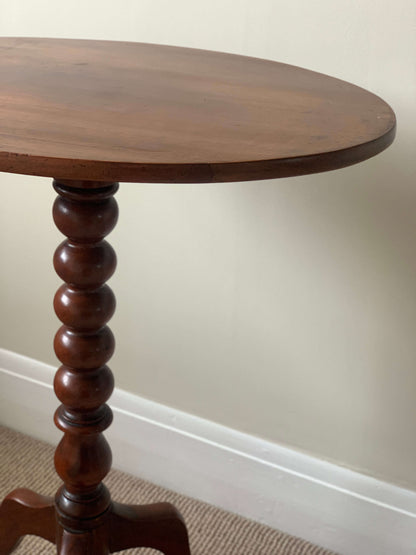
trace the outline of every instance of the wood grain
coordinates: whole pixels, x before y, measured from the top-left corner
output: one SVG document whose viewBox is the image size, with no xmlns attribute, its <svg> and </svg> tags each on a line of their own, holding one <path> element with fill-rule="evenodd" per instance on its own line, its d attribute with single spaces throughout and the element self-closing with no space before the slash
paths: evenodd
<svg viewBox="0 0 416 555">
<path fill-rule="evenodd" d="M 106 403 L 110 397 L 114 386 L 113 375 L 107 364 L 114 351 L 114 338 L 107 324 L 113 315 L 116 303 L 114 294 L 106 283 L 116 269 L 116 255 L 105 238 L 115 226 L 118 218 L 118 210 L 114 195 L 118 188 L 118 183 L 89 182 L 89 188 L 78 182 L 71 183 L 54 180 L 54 187 L 58 195 L 53 208 L 55 226 L 68 238 L 55 250 L 54 269 L 65 282 L 58 290 L 54 299 L 54 308 L 62 324 L 55 337 L 54 348 L 61 365 L 55 376 L 54 388 L 61 405 L 55 413 L 55 423 L 64 434 L 55 453 L 55 467 L 63 482 L 55 497 L 57 526 L 51 526 L 49 508 L 41 512 L 30 509 L 29 516 L 34 515 L 41 523 L 34 528 L 23 522 L 18 534 L 7 540 L 3 552 L 0 537 L 0 555 L 7 555 L 20 536 L 31 530 L 53 539 L 60 555 L 106 555 L 133 547 L 152 547 L 167 555 L 190 555 L 189 541 L 186 526 L 180 513 L 170 504 L 137 505 L 127 506 L 112 503 L 110 493 L 102 482 L 111 467 L 111 450 L 102 432 L 111 424 L 112 412 Z M 1 519 L 3 504 L 0 508 L 0 531 L 13 525 L 13 520 Z M 23 510 L 13 499 L 12 507 L 18 517 Z"/>
<path fill-rule="evenodd" d="M 55 177 L 60 179 L 83 180 L 109 181 L 154 182 L 215 182 L 273 178 L 331 170 L 356 163 L 380 152 L 394 140 L 395 118 L 390 107 L 378 97 L 349 83 L 300 68 L 270 61 L 214 52 L 167 46 L 123 42 L 22 38 L 0 38 L 0 171 Z"/>
<path fill-rule="evenodd" d="M 13 491 L 5 498 L 0 506 L 0 555 L 7 555 L 13 551 L 18 544 L 21 537 L 28 534 L 39 536 L 53 543 L 56 543 L 56 520 L 54 502 L 53 498 L 46 497 L 38 494 L 30 490 L 21 488 Z"/>
<path fill-rule="evenodd" d="M 118 189 L 117 182 L 95 189 L 73 189 L 54 180 L 54 187 L 58 195 L 53 208 L 53 216 L 56 226 L 68 238 L 55 250 L 54 267 L 60 278 L 65 282 L 56 293 L 54 303 L 56 314 L 63 324 L 56 334 L 54 342 L 55 352 L 62 365 L 56 373 L 54 384 L 56 395 L 62 404 L 55 413 L 55 423 L 64 434 L 55 452 L 55 467 L 64 484 L 55 497 L 59 530 L 77 532 L 78 541 L 85 531 L 85 545 L 93 545 L 94 549 L 70 550 L 68 546 L 73 544 L 72 534 L 58 533 L 58 553 L 95 553 L 103 555 L 109 551 L 95 545 L 96 534 L 89 534 L 90 529 L 102 527 L 111 505 L 110 493 L 101 483 L 111 468 L 112 457 L 110 448 L 102 433 L 112 422 L 112 411 L 106 403 L 111 395 L 114 385 L 113 374 L 106 364 L 113 354 L 115 345 L 113 334 L 107 324 L 115 310 L 115 297 L 105 282 L 114 273 L 116 266 L 116 256 L 111 246 L 104 239 L 115 227 L 118 217 L 117 203 L 113 196 Z"/>
</svg>

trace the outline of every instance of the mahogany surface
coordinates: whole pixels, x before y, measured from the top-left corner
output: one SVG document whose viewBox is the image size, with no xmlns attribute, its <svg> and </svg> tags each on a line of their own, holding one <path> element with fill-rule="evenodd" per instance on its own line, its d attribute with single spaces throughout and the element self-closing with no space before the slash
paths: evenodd
<svg viewBox="0 0 416 555">
<path fill-rule="evenodd" d="M 19 542 L 22 536 L 29 534 L 37 535 L 53 543 L 56 543 L 57 527 L 55 508 L 53 499 L 35 493 L 27 489 L 20 488 L 10 493 L 4 500 L 0 507 L 0 554 L 5 555 L 12 552 Z"/>
<path fill-rule="evenodd" d="M 330 170 L 353 164 L 377 154 L 393 141 L 395 130 L 395 117 L 390 107 L 378 97 L 349 83 L 297 67 L 265 60 L 215 52 L 176 47 L 124 42 L 23 38 L 0 38 L 0 171 L 78 180 L 149 182 L 222 182 L 280 177 Z"/>
<path fill-rule="evenodd" d="M 54 222 L 66 238 L 58 247 L 53 258 L 56 271 L 64 282 L 55 295 L 54 308 L 62 324 L 55 337 L 54 348 L 61 365 L 54 379 L 55 392 L 61 403 L 54 418 L 63 435 L 55 454 L 55 467 L 63 482 L 53 501 L 28 490 L 14 490 L 0 505 L 0 555 L 8 555 L 24 534 L 36 534 L 56 544 L 59 555 L 103 555 L 134 547 L 151 547 L 167 555 L 191 555 L 186 526 L 180 513 L 168 503 L 124 506 L 113 502 L 102 481 L 111 467 L 111 450 L 102 432 L 112 423 L 112 413 L 107 403 L 115 383 L 107 363 L 114 352 L 114 338 L 107 324 L 115 311 L 115 297 L 106 283 L 116 269 L 116 254 L 105 238 L 117 223 L 118 209 L 114 197 L 119 181 L 148 182 L 202 182 L 247 180 L 289 176 L 336 169 L 369 158 L 387 147 L 394 140 L 395 118 L 391 108 L 377 96 L 343 81 L 295 67 L 264 60 L 198 50 L 143 44 L 76 40 L 4 38 L 0 40 L 0 171 L 55 177 L 54 186 L 58 194 L 53 210 Z"/>
</svg>

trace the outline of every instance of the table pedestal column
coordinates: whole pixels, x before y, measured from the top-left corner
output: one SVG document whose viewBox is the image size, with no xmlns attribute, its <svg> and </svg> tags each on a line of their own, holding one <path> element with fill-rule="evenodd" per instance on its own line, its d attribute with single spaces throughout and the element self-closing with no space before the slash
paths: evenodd
<svg viewBox="0 0 416 555">
<path fill-rule="evenodd" d="M 135 547 L 150 547 L 169 555 L 190 555 L 187 531 L 182 517 L 172 505 L 165 503 L 141 506 L 125 506 L 112 502 L 109 492 L 102 482 L 111 467 L 111 450 L 102 433 L 112 422 L 112 413 L 106 402 L 111 395 L 114 384 L 112 373 L 106 364 L 114 352 L 114 338 L 107 324 L 115 310 L 115 296 L 106 283 L 116 268 L 116 254 L 104 238 L 116 225 L 118 214 L 117 204 L 113 196 L 119 187 L 117 183 L 54 181 L 54 187 L 58 194 L 53 211 L 55 224 L 67 238 L 56 250 L 54 260 L 55 269 L 64 282 L 55 295 L 54 305 L 56 313 L 63 324 L 56 334 L 54 344 L 56 355 L 62 364 L 55 376 L 55 392 L 62 404 L 55 413 L 55 423 L 65 433 L 55 453 L 55 468 L 64 482 L 53 501 L 28 490 L 15 490 L 4 501 L 0 508 L 0 555 L 5 555 L 11 552 L 22 535 L 34 534 L 56 543 L 59 555 L 103 555 Z"/>
</svg>

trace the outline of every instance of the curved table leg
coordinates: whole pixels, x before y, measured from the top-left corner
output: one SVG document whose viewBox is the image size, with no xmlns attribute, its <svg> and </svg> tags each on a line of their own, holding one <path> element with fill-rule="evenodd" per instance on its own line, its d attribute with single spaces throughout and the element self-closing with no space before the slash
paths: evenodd
<svg viewBox="0 0 416 555">
<path fill-rule="evenodd" d="M 110 553 L 131 548 L 145 547 L 156 549 L 167 555 L 191 555 L 187 530 L 184 520 L 178 510 L 172 505 L 168 503 L 160 503 L 149 505 L 122 505 L 114 502 L 112 512 L 110 516 L 109 539 Z"/>
<path fill-rule="evenodd" d="M 29 534 L 39 536 L 55 544 L 56 530 L 56 524 L 54 499 L 40 495 L 28 489 L 16 489 L 6 497 L 0 507 L 0 555 L 8 555 L 17 545 L 22 536 Z"/>
<path fill-rule="evenodd" d="M 43 496 L 27 489 L 16 489 L 6 497 L 0 507 L 0 555 L 9 555 L 18 544 L 22 537 L 29 534 L 39 536 L 57 545 L 60 555 L 87 554 L 98 554 L 102 555 L 132 548 L 146 547 L 161 551 L 165 555 L 191 555 L 186 525 L 179 511 L 170 503 L 160 503 L 148 505 L 125 505 L 114 503 L 103 527 L 83 533 L 72 533 L 57 525 L 55 507 L 53 498 Z"/>
</svg>

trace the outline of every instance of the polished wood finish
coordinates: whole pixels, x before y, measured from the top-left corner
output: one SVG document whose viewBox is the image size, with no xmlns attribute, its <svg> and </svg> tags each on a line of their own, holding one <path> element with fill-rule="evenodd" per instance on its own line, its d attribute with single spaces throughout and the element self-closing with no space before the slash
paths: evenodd
<svg viewBox="0 0 416 555">
<path fill-rule="evenodd" d="M 21 488 L 13 491 L 6 497 L 0 507 L 0 555 L 6 555 L 11 553 L 18 544 L 22 536 L 30 534 L 39 536 L 53 543 L 57 542 L 56 541 L 57 524 L 54 503 L 53 499 L 35 493 L 30 490 Z"/>
<path fill-rule="evenodd" d="M 54 350 L 62 364 L 55 377 L 55 393 L 62 403 L 55 416 L 57 425 L 65 434 L 55 453 L 56 470 L 64 482 L 56 497 L 56 504 L 59 526 L 56 540 L 59 554 L 87 554 L 102 555 L 130 547 L 154 547 L 169 555 L 190 555 L 186 528 L 182 518 L 175 508 L 167 504 L 125 507 L 111 504 L 110 494 L 101 482 L 111 468 L 111 451 L 102 433 L 112 423 L 111 409 L 105 404 L 112 392 L 114 383 L 112 374 L 107 364 L 114 351 L 114 338 L 107 324 L 115 311 L 115 296 L 105 282 L 111 277 L 116 267 L 116 254 L 104 238 L 115 226 L 118 216 L 117 204 L 113 196 L 119 187 L 117 183 L 95 183 L 96 187 L 75 188 L 67 183 L 55 181 L 54 186 L 59 195 L 54 204 L 53 213 L 55 224 L 67 238 L 56 250 L 54 258 L 55 270 L 66 283 L 58 289 L 54 302 L 55 312 L 63 324 L 55 336 Z"/>
<path fill-rule="evenodd" d="M 17 547 L 22 536 L 29 534 L 41 537 L 57 545 L 58 553 L 69 555 L 101 555 L 138 547 L 150 547 L 168 555 L 190 555 L 187 530 L 181 514 L 170 503 L 159 503 L 148 505 L 124 505 L 117 503 L 112 503 L 109 510 L 99 519 L 93 519 L 93 525 L 88 521 L 77 520 L 78 532 L 58 525 L 54 499 L 39 495 L 27 489 L 17 489 L 7 496 L 0 507 L 0 555 L 8 555 Z M 79 530 L 80 523 L 84 525 L 84 530 Z"/>
<path fill-rule="evenodd" d="M 167 503 L 126 506 L 112 502 L 109 492 L 102 482 L 111 467 L 111 450 L 102 433 L 112 422 L 112 411 L 106 403 L 113 391 L 114 381 L 112 373 L 107 364 L 114 351 L 114 338 L 107 324 L 114 313 L 116 303 L 114 294 L 106 282 L 114 273 L 116 266 L 115 252 L 105 238 L 115 226 L 118 218 L 118 208 L 114 196 L 118 188 L 118 183 L 90 182 L 86 188 L 83 182 L 75 182 L 54 180 L 54 187 L 58 194 L 53 207 L 53 218 L 58 228 L 67 238 L 57 247 L 54 258 L 54 268 L 64 282 L 54 297 L 54 308 L 62 324 L 55 337 L 54 346 L 56 354 L 61 363 L 54 380 L 55 393 L 62 404 L 56 411 L 55 422 L 64 434 L 55 452 L 55 468 L 64 482 L 53 501 L 28 490 L 15 490 L 0 505 L 0 555 L 10 554 L 22 536 L 28 534 L 38 535 L 56 544 L 59 555 L 104 555 L 129 548 L 148 547 L 156 549 L 167 555 L 190 555 L 188 535 L 184 520 L 176 508 Z"/>
<path fill-rule="evenodd" d="M 389 106 L 377 96 L 346 82 L 303 69 L 271 61 L 214 52 L 166 46 L 120 42 L 23 38 L 1 38 L 0 47 L 0 171 L 82 180 L 148 182 L 217 182 L 272 178 L 331 170 L 359 162 L 380 152 L 393 141 L 395 130 L 395 117 Z"/>
<path fill-rule="evenodd" d="M 114 197 L 119 181 L 189 183 L 273 178 L 331 170 L 353 164 L 377 154 L 392 142 L 395 132 L 395 117 L 390 107 L 380 98 L 349 83 L 303 69 L 264 60 L 197 50 L 155 45 L 81 40 L 0 38 L 0 171 L 55 177 L 54 186 L 58 194 L 53 211 L 55 223 L 66 238 L 55 252 L 54 267 L 64 282 L 54 297 L 55 312 L 63 324 L 55 336 L 54 348 L 61 365 L 55 376 L 55 392 L 62 404 L 55 413 L 55 422 L 64 434 L 55 454 L 55 468 L 64 482 L 53 501 L 28 490 L 13 491 L 0 505 L 0 555 L 8 555 L 23 534 L 36 534 L 56 544 L 59 555 L 102 555 L 134 547 L 151 547 L 167 555 L 190 555 L 187 529 L 179 512 L 169 504 L 123 506 L 113 502 L 102 481 L 111 467 L 111 450 L 102 433 L 110 424 L 113 416 L 107 403 L 115 383 L 107 363 L 114 352 L 114 338 L 107 324 L 115 311 L 115 297 L 106 283 L 116 268 L 116 255 L 105 239 L 117 222 L 118 212 Z"/>
<path fill-rule="evenodd" d="M 112 373 L 106 364 L 113 354 L 115 345 L 113 334 L 107 324 L 115 310 L 115 299 L 111 289 L 104 283 L 115 273 L 116 257 L 114 250 L 103 238 L 114 228 L 118 218 L 117 204 L 113 196 L 118 188 L 118 183 L 101 183 L 99 188 L 89 190 L 72 188 L 55 181 L 54 186 L 59 195 L 53 207 L 53 215 L 56 226 L 67 238 L 55 251 L 54 266 L 58 276 L 66 282 L 55 295 L 54 304 L 56 314 L 63 324 L 56 334 L 54 343 L 55 353 L 62 364 L 55 377 L 55 392 L 62 404 L 56 412 L 55 423 L 65 433 L 55 453 L 55 467 L 64 484 L 56 496 L 56 504 L 59 522 L 63 530 L 79 532 L 99 529 L 111 504 L 109 492 L 101 483 L 111 467 L 111 450 L 102 433 L 112 422 L 112 410 L 105 404 L 111 395 L 114 384 Z M 63 544 L 68 544 L 68 534 L 63 534 L 58 541 L 61 553 L 71 552 Z M 107 552 L 97 548 L 91 552 L 99 554 Z M 87 534 L 90 539 L 97 534 Z"/>
<path fill-rule="evenodd" d="M 110 553 L 139 546 L 149 546 L 168 555 L 190 555 L 187 530 L 182 517 L 175 507 L 168 503 L 160 503 L 142 506 L 137 505 L 129 506 L 114 503 L 110 522 L 109 535 Z"/>
</svg>

